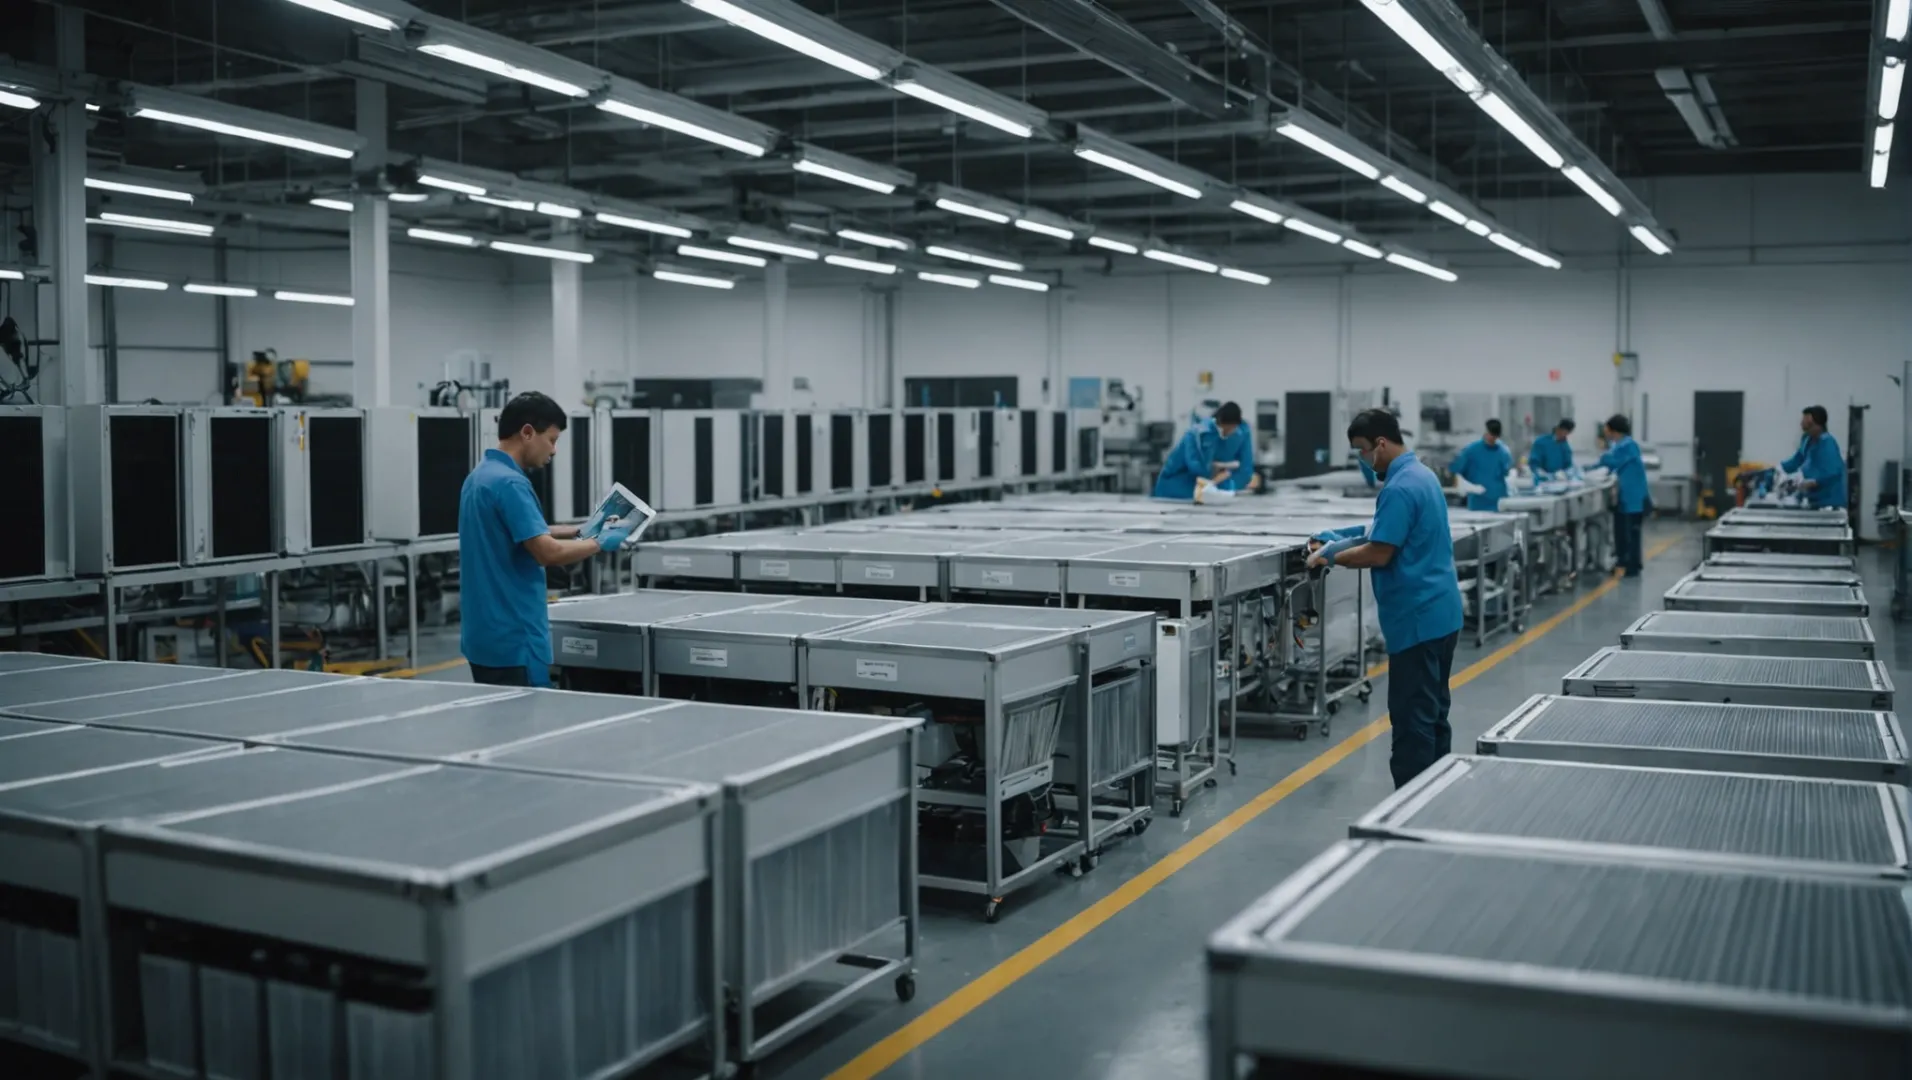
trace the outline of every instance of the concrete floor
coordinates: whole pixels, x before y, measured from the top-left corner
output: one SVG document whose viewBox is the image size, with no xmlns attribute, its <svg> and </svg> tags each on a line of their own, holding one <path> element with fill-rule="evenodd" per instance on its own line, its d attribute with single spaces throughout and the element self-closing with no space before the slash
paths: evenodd
<svg viewBox="0 0 1912 1080">
<path fill-rule="evenodd" d="M 1003 1075 L 1061 1080 L 1154 1080 L 1201 1075 L 1205 1063 L 1203 951 L 1207 935 L 1324 848 L 1346 837 L 1347 826 L 1390 792 L 1387 732 L 1366 730 L 1384 711 L 1385 687 L 1378 685 L 1370 705 L 1348 701 L 1329 740 L 1246 739 L 1239 750 L 1239 774 L 1194 800 L 1180 819 L 1161 812 L 1145 835 L 1105 850 L 1100 867 L 1080 880 L 1058 879 L 1011 895 L 998 925 L 986 925 L 968 899 L 958 907 L 926 900 L 918 995 L 911 1005 L 873 996 L 765 1063 L 759 1075 L 792 1080 Z M 1626 581 L 1547 630 L 1546 621 L 1593 590 L 1543 599 L 1529 617 L 1530 634 L 1513 650 L 1504 636 L 1478 651 L 1464 642 L 1455 660 L 1454 747 L 1469 753 L 1477 736 L 1533 693 L 1558 692 L 1560 675 L 1601 646 L 1617 644 L 1619 632 L 1641 614 L 1661 608 L 1661 593 L 1698 561 L 1700 528 L 1690 524 L 1653 524 L 1646 531 L 1647 551 L 1669 542 L 1640 579 Z M 1259 796 L 1266 809 L 1147 890 L 1126 889 L 1094 929 L 1077 936 L 1082 920 L 1055 931 Z M 1912 634 L 1900 641 L 1889 618 L 1891 552 L 1868 552 L 1863 558 L 1881 649 L 1901 687 L 1912 664 Z M 1326 753 L 1340 758 L 1273 804 L 1265 792 Z M 433 636 L 424 663 L 455 654 L 457 638 Z M 463 668 L 455 667 L 419 677 L 462 680 Z M 1016 956 L 1031 945 L 1048 957 Z"/>
</svg>

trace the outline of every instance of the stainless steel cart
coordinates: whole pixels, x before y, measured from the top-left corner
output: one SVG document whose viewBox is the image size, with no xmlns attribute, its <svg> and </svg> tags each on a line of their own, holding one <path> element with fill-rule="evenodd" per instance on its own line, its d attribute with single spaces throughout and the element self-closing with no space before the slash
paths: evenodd
<svg viewBox="0 0 1912 1080">
<path fill-rule="evenodd" d="M 1535 695 L 1491 728 L 1476 742 L 1479 754 L 1622 765 L 1814 777 L 1907 785 L 1912 783 L 1905 736 L 1895 715 L 1889 712 L 1662 701 L 1622 701 Z"/>
<path fill-rule="evenodd" d="M 1625 650 L 1606 646 L 1563 677 L 1563 692 L 1570 696 L 1636 699 L 1640 698 L 1805 707 L 1892 710 L 1893 682 L 1884 665 L 1877 661 L 1810 659 Z"/>
<path fill-rule="evenodd" d="M 1851 585 L 1791 585 L 1703 580 L 1696 574 L 1689 574 L 1666 591 L 1663 599 L 1667 610 L 1704 611 L 1759 614 L 1787 614 L 1860 617 L 1869 615 L 1869 605 L 1862 589 Z"/>
<path fill-rule="evenodd" d="M 1707 556 L 1728 552 L 1764 552 L 1794 554 L 1840 555 L 1850 556 L 1853 552 L 1853 536 L 1850 527 L 1828 528 L 1804 526 L 1718 524 L 1709 529 L 1704 538 L 1704 552 Z"/>
<path fill-rule="evenodd" d="M 1687 1080 L 1699 1076 L 1900 1078 L 1912 1067 L 1912 919 L 1898 882 L 1651 863 L 1617 858 L 1368 841 L 1342 843 L 1321 855 L 1216 933 L 1208 945 L 1210 1080 L 1236 1080 L 1244 1057 L 1272 1067 L 1324 1065 L 1402 1075 L 1448 1075 L 1503 1080 L 1627 1077 L 1631 1080 Z M 1376 1014 L 1398 1019 L 1381 1039 L 1373 1027 Z"/>
<path fill-rule="evenodd" d="M 1868 660 L 1875 657 L 1876 642 L 1870 623 L 1865 618 L 1798 615 L 1756 615 L 1693 611 L 1663 611 L 1646 614 L 1621 633 L 1621 644 L 1629 649 L 1675 652 Z"/>
<path fill-rule="evenodd" d="M 634 592 L 569 600 L 552 605 L 549 613 L 553 660 L 560 671 L 560 684 L 568 688 L 618 690 L 648 694 L 655 693 L 655 676 L 650 665 L 650 627 L 672 619 L 765 607 L 780 602 L 778 597 L 729 593 L 642 589 Z"/>
<path fill-rule="evenodd" d="M 1853 556 L 1834 554 L 1793 554 L 1751 551 L 1753 552 L 1719 552 L 1708 555 L 1701 565 L 1709 567 L 1734 567 L 1825 569 L 1855 570 L 1856 562 Z"/>
<path fill-rule="evenodd" d="M 924 605 L 908 602 L 834 596 L 772 599 L 763 607 L 673 618 L 650 626 L 651 692 L 657 696 L 711 698 L 744 704 L 797 708 L 806 706 L 799 694 L 799 642 L 806 637 L 920 609 Z"/>
<path fill-rule="evenodd" d="M 1853 569 L 1809 567 L 1719 565 L 1708 561 L 1694 571 L 1694 576 L 1701 580 L 1740 583 L 1756 583 L 1857 586 L 1862 584 L 1862 577 Z"/>
</svg>

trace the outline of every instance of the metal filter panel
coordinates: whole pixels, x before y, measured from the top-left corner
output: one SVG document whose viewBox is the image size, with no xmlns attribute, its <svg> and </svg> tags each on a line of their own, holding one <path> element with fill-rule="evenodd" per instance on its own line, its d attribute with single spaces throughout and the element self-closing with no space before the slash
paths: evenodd
<svg viewBox="0 0 1912 1080">
<path fill-rule="evenodd" d="M 1893 684 L 1879 662 L 1623 650 L 1608 646 L 1569 673 L 1562 682 L 1566 693 L 1578 696 L 1710 701 L 1834 708 L 1891 709 Z"/>
<path fill-rule="evenodd" d="M 1695 575 L 1700 579 L 1710 581 L 1785 584 L 1861 585 L 1861 577 L 1856 571 L 1838 568 L 1733 566 L 1708 564 L 1701 567 Z"/>
<path fill-rule="evenodd" d="M 1870 608 L 1862 591 L 1854 586 L 1773 584 L 1766 583 L 1709 581 L 1690 576 L 1676 584 L 1664 594 L 1667 609 L 1704 610 L 1736 613 L 1799 614 L 1866 616 Z"/>
<path fill-rule="evenodd" d="M 1779 568 L 1790 567 L 1795 568 L 1854 569 L 1855 561 L 1852 556 L 1844 555 L 1769 553 L 1765 552 L 1739 552 L 1735 553 L 1716 553 L 1706 558 L 1704 566 L 1733 566 Z"/>
<path fill-rule="evenodd" d="M 1649 612 L 1621 633 L 1621 641 L 1627 648 L 1677 652 L 1697 652 L 1865 660 L 1874 658 L 1876 646 L 1870 624 L 1864 618 L 1793 615 L 1758 615 L 1684 611 Z"/>
</svg>

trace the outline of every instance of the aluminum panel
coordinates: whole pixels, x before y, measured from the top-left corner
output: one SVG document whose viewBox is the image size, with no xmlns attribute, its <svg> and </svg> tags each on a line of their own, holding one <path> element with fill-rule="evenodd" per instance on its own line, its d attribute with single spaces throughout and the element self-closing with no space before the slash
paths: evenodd
<svg viewBox="0 0 1912 1080">
<path fill-rule="evenodd" d="M 1660 651 L 1866 660 L 1875 658 L 1876 645 L 1870 624 L 1863 618 L 1796 615 L 1757 615 L 1686 611 L 1664 611 L 1646 614 L 1620 634 L 1625 648 Z"/>
</svg>

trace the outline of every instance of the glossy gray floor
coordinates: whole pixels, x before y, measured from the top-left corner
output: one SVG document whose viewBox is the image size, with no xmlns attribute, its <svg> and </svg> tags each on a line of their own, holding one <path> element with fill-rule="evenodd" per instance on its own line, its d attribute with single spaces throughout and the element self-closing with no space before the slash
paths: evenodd
<svg viewBox="0 0 1912 1080">
<path fill-rule="evenodd" d="M 1061 879 L 1011 896 L 998 925 L 983 924 L 971 905 L 927 908 L 918 997 L 908 1006 L 875 997 L 766 1063 L 759 1076 L 796 1079 L 1003 1076 L 1071 1080 L 1154 1080 L 1200 1076 L 1204 1065 L 1202 949 L 1207 934 L 1312 856 L 1346 835 L 1347 826 L 1391 791 L 1387 732 L 1369 727 L 1384 712 L 1385 684 L 1378 684 L 1374 702 L 1339 714 L 1330 740 L 1247 739 L 1240 748 L 1239 774 L 1194 801 L 1181 819 L 1162 813 L 1146 834 L 1107 851 L 1099 868 L 1080 880 Z M 1664 546 L 1640 579 L 1623 581 L 1548 628 L 1546 623 L 1595 591 L 1598 582 L 1585 583 L 1577 594 L 1543 599 L 1529 619 L 1530 634 L 1513 649 L 1504 638 L 1479 651 L 1464 644 L 1457 657 L 1453 716 L 1455 750 L 1470 750 L 1477 736 L 1534 692 L 1558 692 L 1561 674 L 1601 646 L 1617 643 L 1619 632 L 1640 614 L 1661 608 L 1660 594 L 1699 560 L 1699 526 L 1657 523 L 1646 530 L 1649 553 Z M 1891 552 L 1870 551 L 1862 559 L 1882 651 L 1901 686 L 1912 685 L 1912 634 L 1899 636 L 1889 618 Z M 456 636 L 433 643 L 439 657 L 455 654 Z M 464 679 L 461 667 L 420 677 Z"/>
</svg>

